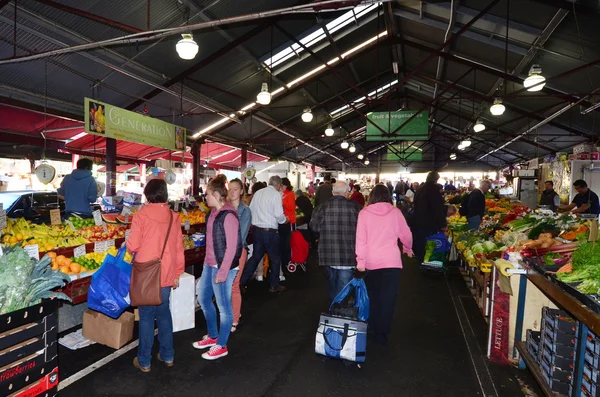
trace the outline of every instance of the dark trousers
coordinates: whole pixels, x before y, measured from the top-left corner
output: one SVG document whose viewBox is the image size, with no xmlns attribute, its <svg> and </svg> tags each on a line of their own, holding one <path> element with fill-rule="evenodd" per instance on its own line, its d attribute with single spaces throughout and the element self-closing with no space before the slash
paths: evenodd
<svg viewBox="0 0 600 397">
<path fill-rule="evenodd" d="M 280 257 L 280 237 L 277 231 L 268 231 L 256 227 L 252 229 L 253 239 L 253 249 L 252 256 L 248 261 L 244 269 L 240 282 L 242 285 L 246 285 L 251 279 L 257 268 L 258 264 L 263 257 L 265 253 L 269 255 L 270 281 L 270 288 L 277 288 L 279 284 L 280 268 L 281 264 Z"/>
<path fill-rule="evenodd" d="M 280 238 L 280 249 L 281 257 L 280 255 L 282 265 L 285 267 L 287 266 L 291 259 L 291 248 L 290 243 L 291 229 L 292 225 L 288 223 L 284 224 L 280 224 L 278 229 Z"/>
<path fill-rule="evenodd" d="M 413 251 L 417 259 L 422 263 L 424 258 L 426 241 L 428 237 L 433 235 L 440 231 L 436 228 L 415 226 L 412 228 L 413 240 Z"/>
<path fill-rule="evenodd" d="M 366 282 L 370 303 L 370 314 L 368 324 L 369 334 L 373 335 L 376 343 L 383 344 L 387 343 L 387 337 L 391 330 L 391 326 L 397 298 L 399 290 L 400 276 L 401 269 L 397 268 L 391 268 L 387 269 L 371 270 L 367 273 Z"/>
<path fill-rule="evenodd" d="M 329 266 L 324 267 L 328 281 L 330 302 L 331 301 L 332 303 L 335 298 L 342 290 L 352 279 L 354 274 L 354 269 L 335 269 Z"/>
</svg>

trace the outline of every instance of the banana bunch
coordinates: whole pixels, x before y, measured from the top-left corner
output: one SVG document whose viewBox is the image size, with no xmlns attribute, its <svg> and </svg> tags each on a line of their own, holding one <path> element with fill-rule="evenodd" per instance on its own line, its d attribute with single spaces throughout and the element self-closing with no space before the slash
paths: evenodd
<svg viewBox="0 0 600 397">
<path fill-rule="evenodd" d="M 509 268 L 510 269 L 514 269 L 514 267 L 511 263 L 504 259 L 496 259 L 494 263 L 495 265 L 502 275 L 509 277 L 513 274 L 508 273 Z"/>
</svg>

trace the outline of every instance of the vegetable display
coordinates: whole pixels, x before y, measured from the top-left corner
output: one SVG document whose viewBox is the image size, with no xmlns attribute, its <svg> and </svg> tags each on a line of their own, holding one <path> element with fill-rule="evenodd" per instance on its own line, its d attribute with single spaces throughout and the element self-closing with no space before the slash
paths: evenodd
<svg viewBox="0 0 600 397">
<path fill-rule="evenodd" d="M 37 261 L 29 257 L 23 248 L 17 246 L 5 249 L 4 254 L 0 259 L 0 314 L 4 314 L 37 304 L 41 299 L 56 298 L 71 301 L 64 293 L 52 292 L 53 289 L 64 286 L 70 279 L 66 274 L 51 269 L 51 258 L 46 255 L 41 260 Z"/>
</svg>

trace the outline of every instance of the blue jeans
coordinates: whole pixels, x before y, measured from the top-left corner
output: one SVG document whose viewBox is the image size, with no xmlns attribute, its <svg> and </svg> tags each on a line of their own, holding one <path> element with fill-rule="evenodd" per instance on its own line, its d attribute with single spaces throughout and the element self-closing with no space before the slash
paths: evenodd
<svg viewBox="0 0 600 397">
<path fill-rule="evenodd" d="M 480 215 L 477 215 L 467 218 L 468 228 L 468 230 L 478 230 L 480 226 L 482 220 Z"/>
<path fill-rule="evenodd" d="M 137 355 L 140 366 L 147 367 L 151 367 L 151 357 L 154 340 L 155 318 L 158 328 L 158 338 L 160 347 L 159 352 L 162 359 L 167 362 L 172 362 L 174 359 L 173 334 L 173 326 L 169 303 L 172 287 L 162 287 L 161 292 L 162 304 L 157 306 L 139 306 L 139 342 Z"/>
<path fill-rule="evenodd" d="M 258 264 L 266 252 L 269 257 L 270 279 L 270 288 L 277 288 L 279 285 L 280 268 L 281 264 L 280 257 L 280 235 L 275 231 L 266 231 L 256 227 L 252 229 L 253 237 L 253 251 L 252 256 L 248 261 L 244 269 L 241 279 L 241 285 L 246 285 L 251 279 L 256 270 Z"/>
<path fill-rule="evenodd" d="M 352 280 L 353 276 L 354 269 L 336 269 L 329 267 L 325 267 L 326 275 L 328 280 L 329 288 L 329 295 L 332 302 L 335 298 L 348 283 Z"/>
<path fill-rule="evenodd" d="M 206 319 L 209 337 L 218 339 L 217 344 L 226 348 L 233 322 L 232 295 L 232 288 L 234 280 L 238 274 L 238 269 L 231 269 L 225 282 L 220 283 L 216 283 L 216 277 L 218 268 L 205 265 L 200 279 L 198 293 L 198 301 Z M 217 327 L 217 316 L 215 306 L 212 300 L 213 296 L 215 296 L 220 316 L 220 331 Z"/>
</svg>

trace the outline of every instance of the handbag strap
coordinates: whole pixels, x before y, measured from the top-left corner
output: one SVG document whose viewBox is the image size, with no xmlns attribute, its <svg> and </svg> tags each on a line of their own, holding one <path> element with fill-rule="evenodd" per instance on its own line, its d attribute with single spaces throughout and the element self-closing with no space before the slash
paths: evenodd
<svg viewBox="0 0 600 397">
<path fill-rule="evenodd" d="M 172 226 L 173 214 L 173 212 L 169 209 L 170 216 L 169 219 L 169 225 L 166 237 L 161 254 L 160 259 L 162 260 L 166 247 Z"/>
</svg>

